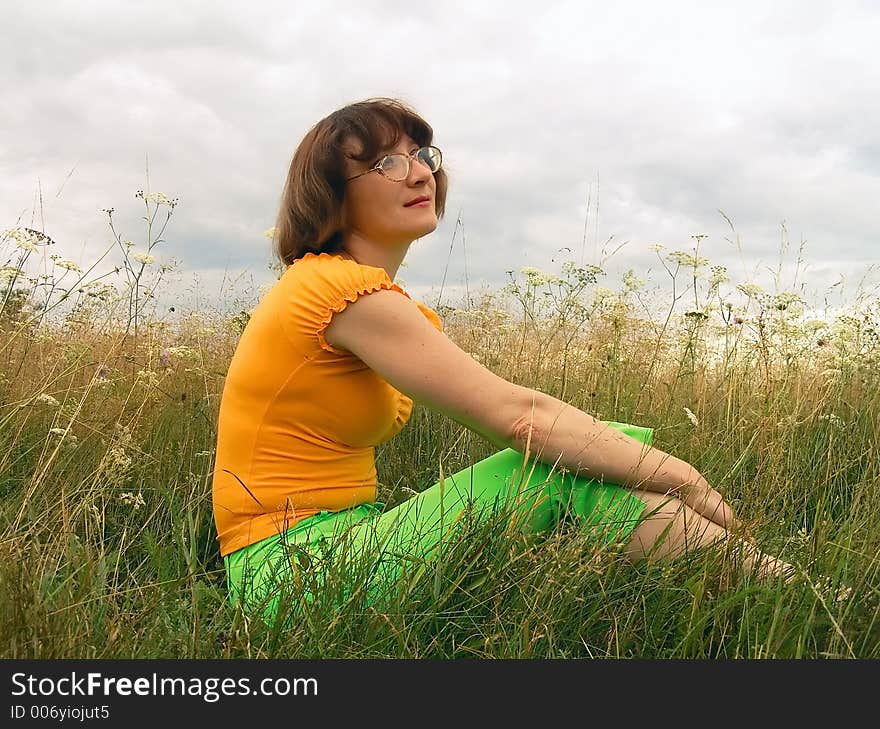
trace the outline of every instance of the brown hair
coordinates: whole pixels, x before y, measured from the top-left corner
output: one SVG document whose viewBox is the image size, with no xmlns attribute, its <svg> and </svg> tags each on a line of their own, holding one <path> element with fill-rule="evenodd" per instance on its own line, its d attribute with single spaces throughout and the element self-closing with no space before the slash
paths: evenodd
<svg viewBox="0 0 880 729">
<path fill-rule="evenodd" d="M 396 99 L 379 97 L 351 104 L 334 112 L 320 121 L 307 132 L 294 154 L 283 191 L 273 239 L 273 254 L 285 265 L 289 265 L 309 251 L 335 253 L 341 251 L 346 223 L 343 205 L 346 188 L 346 173 L 342 143 L 351 135 L 359 140 L 363 148 L 360 155 L 350 157 L 361 162 L 375 160 L 381 153 L 394 147 L 404 132 L 419 146 L 429 146 L 433 140 L 433 128 L 406 104 Z M 444 215 L 448 178 L 443 168 L 434 174 L 436 183 L 435 208 L 439 220 Z"/>
</svg>

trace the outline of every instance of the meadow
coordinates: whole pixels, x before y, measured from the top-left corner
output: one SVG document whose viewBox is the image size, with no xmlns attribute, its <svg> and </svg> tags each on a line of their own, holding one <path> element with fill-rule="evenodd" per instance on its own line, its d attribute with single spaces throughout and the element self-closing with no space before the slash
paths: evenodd
<svg viewBox="0 0 880 729">
<path fill-rule="evenodd" d="M 107 276 L 63 258 L 48 234 L 20 225 L 2 233 L 0 274 L 0 654 L 5 658 L 618 658 L 880 658 L 880 501 L 879 430 L 880 298 L 868 293 L 828 320 L 809 315 L 795 288 L 769 293 L 703 258 L 698 234 L 690 251 L 653 248 L 672 285 L 672 300 L 655 302 L 633 270 L 611 289 L 601 266 L 566 262 L 561 276 L 530 268 L 509 272 L 507 285 L 437 309 L 448 335 L 487 367 L 512 382 L 542 390 L 600 418 L 653 427 L 656 447 L 692 462 L 733 505 L 762 547 L 799 567 L 791 583 L 757 581 L 722 549 L 691 553 L 673 562 L 631 564 L 568 521 L 536 540 L 513 531 L 503 514 L 483 522 L 463 521 L 438 558 L 425 564 L 381 604 L 366 604 L 358 569 L 330 568 L 323 590 L 313 602 L 301 600 L 304 583 L 292 584 L 285 598 L 290 620 L 271 625 L 230 605 L 212 517 L 211 487 L 217 416 L 224 375 L 256 296 L 236 313 L 160 310 L 155 303 L 168 267 L 157 261 L 177 200 L 138 191 L 146 212 L 146 244 L 138 250 L 115 227 L 112 208 L 106 211 L 118 267 Z M 380 501 L 393 506 L 448 475 L 492 454 L 495 447 L 453 421 L 416 405 L 404 431 L 376 449 Z M 823 579 L 851 590 L 846 600 L 816 587 Z"/>
</svg>

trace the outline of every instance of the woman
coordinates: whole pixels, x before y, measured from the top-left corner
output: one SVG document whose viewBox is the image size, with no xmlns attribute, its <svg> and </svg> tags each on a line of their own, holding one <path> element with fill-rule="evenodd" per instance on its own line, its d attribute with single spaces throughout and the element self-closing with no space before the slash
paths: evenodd
<svg viewBox="0 0 880 729">
<path fill-rule="evenodd" d="M 307 567 L 290 558 L 291 545 L 307 548 L 330 543 L 345 533 L 354 544 L 381 546 L 382 559 L 375 585 L 391 586 L 409 557 L 429 558 L 443 534 L 470 503 L 481 514 L 511 499 L 526 531 L 539 532 L 554 526 L 566 511 L 607 540 L 620 541 L 629 559 L 667 558 L 723 540 L 740 527 L 729 506 L 692 465 L 651 446 L 652 429 L 599 420 L 551 396 L 504 380 L 479 364 L 444 335 L 439 316 L 392 281 L 412 242 L 434 231 L 444 210 L 448 180 L 430 126 L 403 102 L 381 98 L 348 105 L 320 121 L 306 135 L 292 159 L 276 227 L 276 254 L 288 268 L 252 314 L 230 365 L 220 408 L 213 494 L 215 519 L 233 601 L 260 608 L 268 619 L 276 612 L 279 586 Z M 375 446 L 393 437 L 408 420 L 414 399 L 454 419 L 500 447 L 498 452 L 389 511 L 376 504 Z M 790 565 L 763 554 L 748 542 L 732 537 L 748 567 L 764 578 L 788 573 Z"/>
</svg>

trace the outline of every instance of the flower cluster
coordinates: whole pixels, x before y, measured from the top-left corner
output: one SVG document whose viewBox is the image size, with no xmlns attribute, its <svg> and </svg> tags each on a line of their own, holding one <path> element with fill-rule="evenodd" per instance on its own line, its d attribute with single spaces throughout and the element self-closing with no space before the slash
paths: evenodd
<svg viewBox="0 0 880 729">
<path fill-rule="evenodd" d="M 79 272 L 83 272 L 79 265 L 72 261 L 61 259 L 57 259 L 59 260 L 55 260 L 55 265 L 60 268 L 70 271 Z"/>
<path fill-rule="evenodd" d="M 678 250 L 670 253 L 666 257 L 667 259 L 679 265 L 694 268 L 700 267 L 709 263 L 709 259 L 690 253 L 690 252 Z"/>
<path fill-rule="evenodd" d="M 115 429 L 116 442 L 112 444 L 102 459 L 98 467 L 98 472 L 112 485 L 119 485 L 124 481 L 133 462 L 131 457 L 127 454 L 126 449 L 130 447 L 132 436 L 130 429 L 116 422 Z"/>
<path fill-rule="evenodd" d="M 736 286 L 736 289 L 740 291 L 750 298 L 755 298 L 759 296 L 763 293 L 763 289 L 759 285 L 752 283 L 744 283 Z"/>
<path fill-rule="evenodd" d="M 623 274 L 622 281 L 628 292 L 629 291 L 634 291 L 639 289 L 645 284 L 644 280 L 637 277 L 634 270 L 630 269 Z"/>
<path fill-rule="evenodd" d="M 135 261 L 144 265 L 149 265 L 155 262 L 155 257 L 149 253 L 141 252 L 136 253 L 131 256 Z"/>
<path fill-rule="evenodd" d="M 544 272 L 539 269 L 532 267 L 525 267 L 520 269 L 520 273 L 525 274 L 527 279 L 527 285 L 535 287 L 543 286 L 547 284 L 557 284 L 561 282 L 558 276 Z"/>
<path fill-rule="evenodd" d="M 12 240 L 18 248 L 31 252 L 37 251 L 37 246 L 42 244 L 49 245 L 54 243 L 50 237 L 40 231 L 24 227 L 18 227 L 5 230 L 2 235 L 2 238 Z"/>
<path fill-rule="evenodd" d="M 727 273 L 727 269 L 725 266 L 717 265 L 711 267 L 712 276 L 710 277 L 709 282 L 711 287 L 716 288 L 722 283 L 729 282 L 731 279 Z"/>
<path fill-rule="evenodd" d="M 774 309 L 781 311 L 790 310 L 793 315 L 803 312 L 801 306 L 805 303 L 798 295 L 792 292 L 783 292 L 774 296 L 772 305 Z"/>
<path fill-rule="evenodd" d="M 191 347 L 184 345 L 166 347 L 160 354 L 159 361 L 161 365 L 167 367 L 171 365 L 173 357 L 192 362 L 198 363 L 202 361 L 202 355 L 200 351 Z"/>
<path fill-rule="evenodd" d="M 23 275 L 23 271 L 19 268 L 11 266 L 0 266 L 0 281 L 11 281 Z"/>
<path fill-rule="evenodd" d="M 136 374 L 136 382 L 145 384 L 149 387 L 157 385 L 161 380 L 161 376 L 157 373 L 151 370 L 140 369 Z"/>
<path fill-rule="evenodd" d="M 43 393 L 37 396 L 35 402 L 48 405 L 50 407 L 57 408 L 60 404 L 58 400 L 52 396 L 46 393 Z"/>
<path fill-rule="evenodd" d="M 613 298 L 617 296 L 617 292 L 609 288 L 600 286 L 595 288 L 593 291 L 594 297 L 593 301 L 597 304 L 604 302 L 607 299 Z"/>
<path fill-rule="evenodd" d="M 78 441 L 77 435 L 68 432 L 65 428 L 54 427 L 49 430 L 49 434 L 56 436 L 61 440 L 61 444 L 63 448 L 70 449 L 75 448 Z"/>
<path fill-rule="evenodd" d="M 146 504 L 141 493 L 140 490 L 136 495 L 130 492 L 124 492 L 120 494 L 119 499 L 124 503 L 131 506 L 135 510 L 137 510 Z"/>
<path fill-rule="evenodd" d="M 92 281 L 82 285 L 76 290 L 80 293 L 84 293 L 88 297 L 93 298 L 97 298 L 105 302 L 113 299 L 117 292 L 113 285 L 98 281 Z"/>
<path fill-rule="evenodd" d="M 170 207 L 173 209 L 178 203 L 179 198 L 169 198 L 166 194 L 161 192 L 151 193 L 146 193 L 142 190 L 138 190 L 135 196 L 142 199 L 146 202 L 152 202 L 158 205 L 165 205 Z"/>
</svg>

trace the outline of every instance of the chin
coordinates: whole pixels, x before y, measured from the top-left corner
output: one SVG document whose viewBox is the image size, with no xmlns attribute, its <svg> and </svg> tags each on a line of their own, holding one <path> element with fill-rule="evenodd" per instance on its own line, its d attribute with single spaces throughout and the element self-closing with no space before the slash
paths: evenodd
<svg viewBox="0 0 880 729">
<path fill-rule="evenodd" d="M 432 224 L 428 225 L 422 227 L 420 232 L 419 237 L 422 237 L 429 234 L 435 230 L 438 226 L 439 223 L 435 215 Z"/>
<path fill-rule="evenodd" d="M 409 225 L 402 226 L 395 231 L 391 236 L 396 238 L 401 236 L 409 240 L 412 240 L 426 236 L 436 230 L 438 226 L 438 219 L 434 215 L 419 223 L 410 219 Z M 391 229 L 386 232 L 391 233 Z"/>
</svg>

